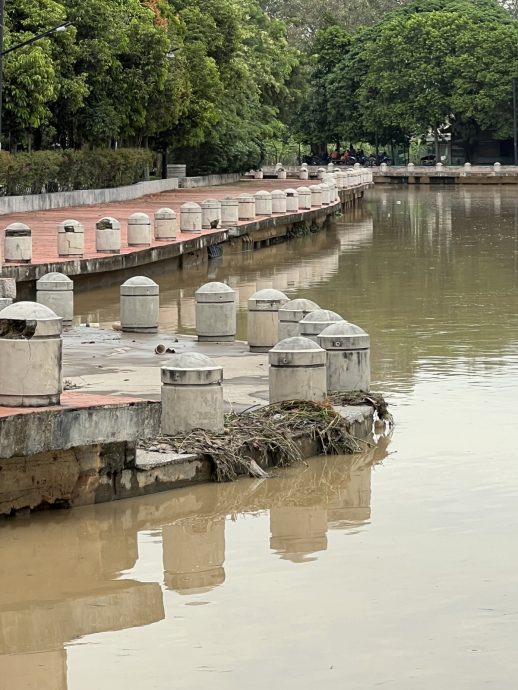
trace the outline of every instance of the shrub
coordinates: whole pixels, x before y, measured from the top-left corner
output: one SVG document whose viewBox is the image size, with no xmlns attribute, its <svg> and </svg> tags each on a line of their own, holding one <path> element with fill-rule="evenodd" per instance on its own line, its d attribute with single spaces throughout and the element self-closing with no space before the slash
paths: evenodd
<svg viewBox="0 0 518 690">
<path fill-rule="evenodd" d="M 72 150 L 10 154 L 6 152 L 0 152 L 0 193 L 5 196 L 114 187 L 133 184 L 143 180 L 146 168 L 153 165 L 154 155 L 151 151 L 144 149 L 97 149 L 92 151 Z"/>
</svg>

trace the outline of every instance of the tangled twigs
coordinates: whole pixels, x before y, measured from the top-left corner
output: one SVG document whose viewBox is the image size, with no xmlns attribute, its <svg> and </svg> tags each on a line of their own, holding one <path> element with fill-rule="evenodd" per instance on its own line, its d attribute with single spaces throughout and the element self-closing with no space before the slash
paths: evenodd
<svg viewBox="0 0 518 690">
<path fill-rule="evenodd" d="M 153 447 L 164 452 L 193 453 L 211 459 L 214 468 L 213 477 L 216 481 L 231 481 L 244 474 L 259 477 L 267 476 L 263 468 L 271 466 L 289 466 L 303 459 L 297 442 L 304 437 L 317 442 L 318 452 L 325 454 L 349 454 L 361 451 L 361 447 L 348 431 L 346 420 L 334 410 L 331 402 L 290 401 L 270 405 L 239 414 L 231 413 L 226 416 L 224 432 L 214 433 L 197 429 L 186 435 L 168 436 L 153 440 Z M 149 442 L 142 441 L 141 446 L 149 448 Z"/>
</svg>

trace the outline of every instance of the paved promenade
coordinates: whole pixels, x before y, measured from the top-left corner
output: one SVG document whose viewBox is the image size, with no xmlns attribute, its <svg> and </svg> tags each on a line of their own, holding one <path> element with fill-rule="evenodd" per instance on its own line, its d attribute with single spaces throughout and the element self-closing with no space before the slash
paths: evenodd
<svg viewBox="0 0 518 690">
<path fill-rule="evenodd" d="M 0 233 L 3 241 L 3 229 L 12 222 L 23 222 L 31 226 L 33 239 L 33 264 L 57 263 L 70 261 L 70 257 L 59 257 L 57 250 L 57 229 L 60 222 L 66 219 L 76 219 L 85 226 L 85 259 L 111 255 L 97 253 L 95 249 L 95 222 L 104 216 L 113 216 L 121 222 L 122 254 L 130 254 L 148 250 L 150 246 L 140 247 L 127 247 L 127 218 L 135 212 L 144 212 L 152 217 L 155 211 L 163 207 L 170 207 L 178 213 L 178 227 L 180 208 L 186 201 L 199 203 L 209 198 L 220 199 L 229 196 L 236 197 L 245 192 L 254 193 L 263 189 L 268 190 L 294 188 L 308 184 L 298 180 L 256 180 L 241 182 L 235 185 L 174 190 L 129 201 L 92 206 L 83 206 L 26 213 L 11 214 L 2 216 Z M 158 241 L 152 240 L 151 247 L 162 247 L 200 237 L 200 233 L 182 233 L 178 230 L 177 239 L 173 241 Z M 222 230 L 202 230 L 202 235 L 209 235 Z M 287 214 L 273 214 L 274 217 L 280 218 Z M 245 225 L 250 221 L 240 221 L 237 225 Z M 316 184 L 316 180 L 309 183 Z"/>
</svg>

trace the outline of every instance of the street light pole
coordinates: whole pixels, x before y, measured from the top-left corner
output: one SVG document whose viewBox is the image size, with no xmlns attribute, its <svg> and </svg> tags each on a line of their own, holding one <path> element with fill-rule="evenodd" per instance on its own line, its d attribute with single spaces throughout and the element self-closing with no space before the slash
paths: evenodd
<svg viewBox="0 0 518 690">
<path fill-rule="evenodd" d="M 517 128 L 518 124 L 517 107 L 517 84 L 516 86 L 517 78 L 513 77 L 512 81 L 513 91 L 513 128 L 514 150 L 514 164 L 518 166 L 518 147 Z"/>
</svg>

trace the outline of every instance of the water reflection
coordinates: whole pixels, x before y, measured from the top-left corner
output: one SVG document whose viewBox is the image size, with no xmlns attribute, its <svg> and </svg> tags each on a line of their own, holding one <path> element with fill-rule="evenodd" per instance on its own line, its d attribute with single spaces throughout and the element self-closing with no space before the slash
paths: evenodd
<svg viewBox="0 0 518 690">
<path fill-rule="evenodd" d="M 270 480 L 244 480 L 231 484 L 202 486 L 149 497 L 145 499 L 78 509 L 70 513 L 41 515 L 25 524 L 18 521 L 3 521 L 0 536 L 0 677 L 7 688 L 27 688 L 61 690 L 67 689 L 67 645 L 74 640 L 96 633 L 142 626 L 160 621 L 165 617 L 162 589 L 158 583 L 137 581 L 131 574 L 139 560 L 138 546 L 139 534 L 148 534 L 162 543 L 164 589 L 183 595 L 206 593 L 225 583 L 225 529 L 227 516 L 237 517 L 252 513 L 260 516 L 269 511 L 272 554 L 299 564 L 313 558 L 315 553 L 327 549 L 327 527 L 347 529 L 351 524 L 337 525 L 336 510 L 365 511 L 365 500 L 369 496 L 370 467 L 386 455 L 388 439 L 382 439 L 377 447 L 356 456 L 317 458 L 303 468 L 291 468 Z M 356 525 L 370 518 L 370 509 L 353 517 Z M 350 523 L 355 512 L 347 514 Z"/>
</svg>

